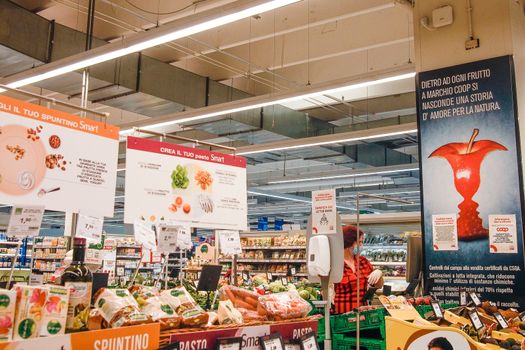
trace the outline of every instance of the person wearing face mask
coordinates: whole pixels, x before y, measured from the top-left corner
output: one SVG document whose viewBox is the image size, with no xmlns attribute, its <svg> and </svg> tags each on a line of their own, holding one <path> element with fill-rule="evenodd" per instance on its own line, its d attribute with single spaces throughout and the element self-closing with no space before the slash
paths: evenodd
<svg viewBox="0 0 525 350">
<path fill-rule="evenodd" d="M 374 270 L 369 260 L 361 255 L 358 263 L 357 258 L 357 247 L 363 243 L 364 234 L 360 229 L 359 234 L 360 238 L 358 243 L 357 236 L 357 227 L 348 225 L 343 227 L 344 247 L 344 260 L 345 260 L 343 277 L 340 282 L 334 284 L 334 296 L 333 300 L 334 308 L 333 310 L 335 314 L 339 314 L 353 311 L 356 307 L 364 305 L 363 298 L 365 293 L 368 288 L 381 288 L 383 285 L 383 273 L 379 270 Z M 360 279 L 360 293 L 358 302 L 357 287 L 357 269 L 359 269 Z"/>
</svg>

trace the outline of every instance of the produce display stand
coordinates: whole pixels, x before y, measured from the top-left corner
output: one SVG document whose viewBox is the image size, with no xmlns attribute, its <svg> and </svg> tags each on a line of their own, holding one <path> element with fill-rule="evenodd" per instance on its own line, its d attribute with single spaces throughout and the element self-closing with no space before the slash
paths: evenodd
<svg viewBox="0 0 525 350">
<path fill-rule="evenodd" d="M 462 331 L 456 328 L 450 327 L 441 327 L 433 324 L 423 325 L 419 325 L 387 316 L 385 320 L 386 326 L 386 350 L 396 350 L 401 349 L 412 350 L 427 349 L 430 341 L 435 338 L 442 337 L 446 338 L 452 345 L 454 349 L 475 350 L 482 350 L 501 349 L 497 346 L 487 344 L 483 344 L 475 341 Z"/>
<path fill-rule="evenodd" d="M 163 332 L 160 337 L 160 347 L 167 347 L 173 344 L 179 343 L 178 349 L 183 350 L 199 349 L 200 350 L 216 350 L 216 342 L 218 338 L 226 338 L 241 337 L 243 342 L 242 347 L 243 350 L 260 350 L 259 341 L 260 336 L 268 335 L 274 333 L 279 333 L 285 342 L 298 339 L 302 336 L 310 332 L 318 332 L 318 319 L 314 317 L 303 319 L 257 323 L 241 325 L 231 325 L 215 326 L 204 329 L 180 329 L 169 332 Z"/>
<path fill-rule="evenodd" d="M 129 349 L 152 350 L 159 348 L 160 330 L 160 324 L 156 323 L 149 324 L 111 329 L 81 332 L 49 337 L 44 337 L 4 343 L 0 343 L 0 350 L 16 350 L 27 349 L 50 350 L 62 349 L 65 350 L 98 350 Z"/>
</svg>

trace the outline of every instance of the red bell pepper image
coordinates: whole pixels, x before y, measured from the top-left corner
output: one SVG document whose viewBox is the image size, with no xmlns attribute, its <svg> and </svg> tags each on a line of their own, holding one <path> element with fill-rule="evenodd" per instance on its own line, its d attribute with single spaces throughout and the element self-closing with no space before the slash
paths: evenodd
<svg viewBox="0 0 525 350">
<path fill-rule="evenodd" d="M 488 230 L 483 227 L 482 220 L 479 216 L 477 209 L 479 205 L 472 198 L 477 192 L 480 186 L 480 170 L 482 162 L 489 153 L 493 151 L 507 151 L 506 147 L 492 140 L 486 140 L 474 141 L 479 133 L 479 129 L 474 129 L 471 137 L 468 143 L 449 143 L 440 147 L 431 153 L 429 157 L 441 157 L 447 160 L 453 170 L 454 184 L 457 191 L 464 199 L 458 206 L 460 210 L 457 223 L 458 239 L 466 241 L 484 238 L 488 237 Z"/>
</svg>

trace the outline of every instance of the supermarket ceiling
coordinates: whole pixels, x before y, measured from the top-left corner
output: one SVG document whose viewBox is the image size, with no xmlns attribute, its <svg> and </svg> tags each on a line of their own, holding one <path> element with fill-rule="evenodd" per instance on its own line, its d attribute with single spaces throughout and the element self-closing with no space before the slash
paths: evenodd
<svg viewBox="0 0 525 350">
<path fill-rule="evenodd" d="M 415 98 L 413 77 L 358 87 L 354 83 L 380 79 L 414 71 L 412 7 L 409 0 L 303 0 L 294 4 L 187 37 L 95 66 L 91 70 L 89 108 L 109 113 L 108 122 L 124 127 L 152 123 L 163 118 L 178 118 L 181 113 L 205 112 L 209 108 L 253 98 L 290 94 L 321 85 L 338 89 L 329 93 L 241 112 L 224 114 L 208 119 L 172 125 L 167 132 L 247 150 L 261 144 L 280 144 L 327 135 L 349 135 L 340 139 L 348 140 L 355 132 L 407 125 L 407 130 L 415 128 Z M 330 187 L 338 188 L 339 202 L 348 207 L 354 207 L 356 191 L 409 199 L 411 204 L 402 204 L 376 199 L 363 199 L 362 206 L 373 212 L 419 210 L 419 191 L 417 137 L 414 131 L 364 140 L 284 150 L 280 149 L 248 154 L 248 194 L 250 221 L 254 225 L 260 216 L 276 217 L 302 224 L 309 211 L 308 199 L 312 190 Z M 0 77 L 7 79 L 31 69 L 84 51 L 88 6 L 88 0 L 13 0 L 0 2 Z M 231 0 L 96 0 L 93 47 L 105 45 L 153 28 L 165 26 L 235 2 Z M 81 74 L 74 72 L 36 83 L 22 89 L 78 104 L 81 90 Z M 119 172 L 115 218 L 107 220 L 107 225 L 121 225 L 125 169 Z M 47 218 L 46 224 L 59 224 L 64 220 L 55 214 Z M 125 168 L 125 159 L 122 151 L 120 167 Z M 30 100 L 10 91 L 15 98 Z"/>
</svg>

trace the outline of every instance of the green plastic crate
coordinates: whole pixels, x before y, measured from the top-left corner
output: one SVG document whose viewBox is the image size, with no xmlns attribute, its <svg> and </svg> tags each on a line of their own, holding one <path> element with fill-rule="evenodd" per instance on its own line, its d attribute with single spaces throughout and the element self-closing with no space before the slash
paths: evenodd
<svg viewBox="0 0 525 350">
<path fill-rule="evenodd" d="M 385 337 L 385 322 L 386 310 L 383 308 L 360 312 L 360 330 L 373 329 L 379 329 L 383 338 Z M 331 326 L 333 334 L 344 334 L 356 331 L 357 325 L 357 313 L 353 312 L 344 314 L 331 316 Z"/>
<path fill-rule="evenodd" d="M 356 338 L 350 337 L 346 337 L 339 334 L 335 334 L 333 341 L 333 350 L 352 350 L 356 349 L 357 342 Z M 359 350 L 386 350 L 386 340 L 371 339 L 365 338 L 360 338 L 360 346 Z"/>
<path fill-rule="evenodd" d="M 420 305 L 415 307 L 419 314 L 423 317 L 428 313 L 433 311 L 431 305 Z M 458 307 L 458 304 L 450 303 L 452 304 L 442 304 L 440 305 L 443 310 L 451 309 L 452 308 Z"/>
<path fill-rule="evenodd" d="M 320 318 L 318 321 L 318 330 L 317 332 L 318 342 L 320 342 L 324 341 L 325 337 L 325 318 Z"/>
</svg>

